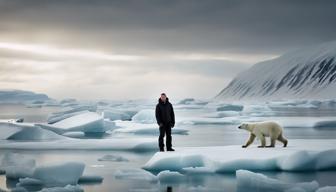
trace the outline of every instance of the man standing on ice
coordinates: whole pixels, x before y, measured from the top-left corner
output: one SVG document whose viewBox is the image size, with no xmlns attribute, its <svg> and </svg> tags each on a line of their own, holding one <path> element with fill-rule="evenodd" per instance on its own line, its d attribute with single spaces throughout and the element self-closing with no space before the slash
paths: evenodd
<svg viewBox="0 0 336 192">
<path fill-rule="evenodd" d="M 172 147 L 172 142 L 171 129 L 174 127 L 175 123 L 175 119 L 174 110 L 172 105 L 164 92 L 163 92 L 158 100 L 158 104 L 156 106 L 156 111 L 155 109 L 157 123 L 158 123 L 160 131 L 159 140 L 158 138 L 160 151 L 164 151 L 164 143 L 163 139 L 166 134 L 166 145 L 167 151 L 175 151 Z"/>
</svg>

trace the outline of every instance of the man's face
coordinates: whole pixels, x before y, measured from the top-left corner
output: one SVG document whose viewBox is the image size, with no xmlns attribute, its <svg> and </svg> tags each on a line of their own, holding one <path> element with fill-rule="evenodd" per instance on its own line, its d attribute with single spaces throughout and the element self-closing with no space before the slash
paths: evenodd
<svg viewBox="0 0 336 192">
<path fill-rule="evenodd" d="M 166 102 L 166 97 L 167 99 L 166 95 L 161 95 L 160 99 L 164 102 Z"/>
</svg>

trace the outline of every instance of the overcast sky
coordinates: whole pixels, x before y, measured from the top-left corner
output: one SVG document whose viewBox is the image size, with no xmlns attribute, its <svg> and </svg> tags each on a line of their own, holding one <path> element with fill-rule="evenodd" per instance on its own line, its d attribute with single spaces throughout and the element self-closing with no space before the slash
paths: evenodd
<svg viewBox="0 0 336 192">
<path fill-rule="evenodd" d="M 132 0 L 20 0 L 0 0 L 0 88 L 22 89 L 45 93 L 56 99 L 72 97 L 82 99 L 133 99 L 158 97 L 161 92 L 166 92 L 171 98 L 178 99 L 187 97 L 204 98 L 211 98 L 227 85 L 232 78 L 255 63 L 264 60 L 273 58 L 291 50 L 329 41 L 336 40 L 336 1 L 330 0 L 211 0 Z"/>
</svg>

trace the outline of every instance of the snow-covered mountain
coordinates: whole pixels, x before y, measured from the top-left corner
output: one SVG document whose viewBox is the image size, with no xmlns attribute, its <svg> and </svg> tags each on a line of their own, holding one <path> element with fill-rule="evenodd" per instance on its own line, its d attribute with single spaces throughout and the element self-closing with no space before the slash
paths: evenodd
<svg viewBox="0 0 336 192">
<path fill-rule="evenodd" d="M 331 99 L 336 98 L 336 41 L 333 41 L 316 46 L 298 50 L 287 53 L 277 58 L 258 63 L 254 65 L 249 69 L 239 74 L 230 82 L 228 86 L 221 91 L 215 98 L 219 100 L 265 100 L 288 99 Z"/>
<path fill-rule="evenodd" d="M 0 89 L 0 103 L 21 103 L 37 101 L 46 101 L 51 99 L 45 94 L 35 93 L 30 91 L 11 89 Z"/>
</svg>

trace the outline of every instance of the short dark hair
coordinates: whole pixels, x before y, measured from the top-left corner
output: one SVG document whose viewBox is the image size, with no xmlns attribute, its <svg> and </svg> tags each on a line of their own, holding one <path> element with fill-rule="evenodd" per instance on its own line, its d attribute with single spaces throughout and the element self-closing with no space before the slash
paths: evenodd
<svg viewBox="0 0 336 192">
<path fill-rule="evenodd" d="M 162 93 L 160 94 L 166 96 L 166 94 L 164 93 Z"/>
</svg>

